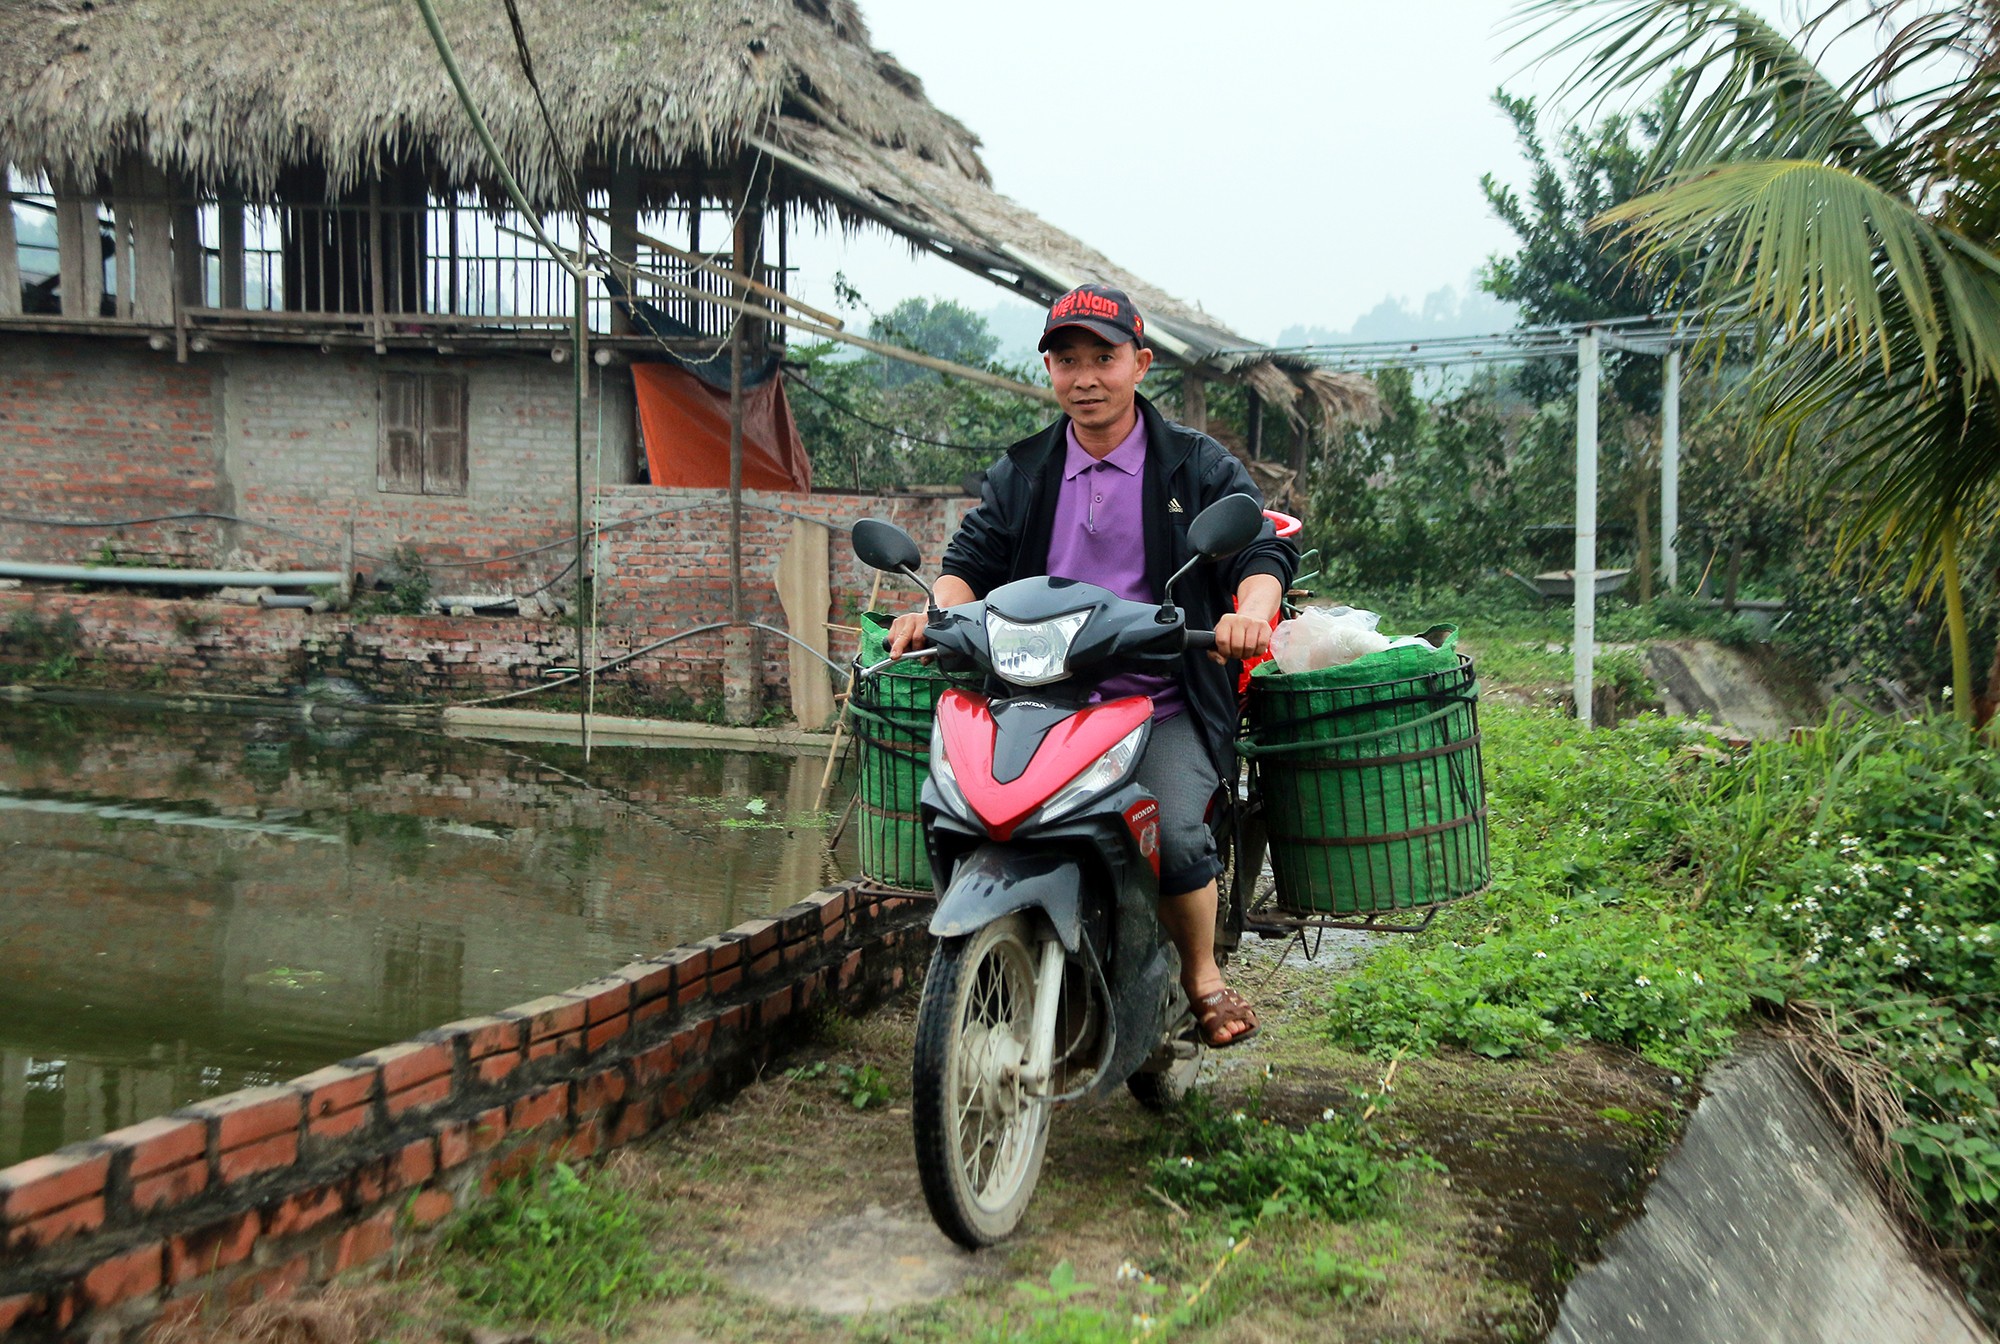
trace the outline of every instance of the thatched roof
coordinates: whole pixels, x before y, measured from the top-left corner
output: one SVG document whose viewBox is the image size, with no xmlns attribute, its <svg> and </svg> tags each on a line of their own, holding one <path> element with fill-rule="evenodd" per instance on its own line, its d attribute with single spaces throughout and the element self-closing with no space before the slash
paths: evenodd
<svg viewBox="0 0 2000 1344">
<path fill-rule="evenodd" d="M 324 165 L 335 191 L 375 176 L 386 162 L 420 155 L 458 181 L 484 181 L 491 174 L 412 0 L 0 0 L 0 161 L 83 180 L 138 155 L 211 186 L 228 183 L 261 195 L 291 166 Z M 928 101 L 918 79 L 872 45 L 853 0 L 518 0 L 529 46 L 566 150 L 602 164 L 665 171 L 693 162 L 728 163 L 749 133 L 802 92 L 822 102 L 874 141 L 939 162 L 961 181 L 984 181 L 975 136 Z M 437 8 L 475 96 L 523 187 L 537 200 L 556 201 L 560 179 L 532 93 L 519 67 L 505 9 L 497 0 L 437 0 Z"/>
<path fill-rule="evenodd" d="M 518 0 L 528 44 L 565 153 L 583 162 L 600 184 L 609 170 L 661 177 L 703 167 L 727 168 L 758 152 L 777 163 L 780 193 L 885 225 L 1040 302 L 1087 278 L 1117 284 L 1133 295 L 1170 358 L 1242 379 L 1295 421 L 1310 404 L 1331 424 L 1371 417 L 1376 407 L 1371 383 L 1258 350 L 1196 307 L 1164 293 L 992 189 L 974 134 L 928 101 L 920 80 L 874 46 L 854 0 Z M 145 159 L 203 188 L 267 196 L 294 170 L 320 172 L 335 195 L 413 161 L 456 183 L 492 187 L 490 169 L 412 0 L 0 0 L 0 164 L 81 183 Z M 434 0 L 474 96 L 524 191 L 549 206 L 563 199 L 562 177 L 499 0 Z"/>
<path fill-rule="evenodd" d="M 1098 280 L 1126 290 L 1146 316 L 1149 337 L 1179 363 L 1245 379 L 1267 402 L 1302 424 L 1308 407 L 1327 425 L 1373 421 L 1380 409 L 1374 385 L 1365 378 L 1318 368 L 1307 361 L 1262 350 L 1195 305 L 1168 294 L 993 189 L 910 150 L 878 145 L 830 109 L 813 109 L 825 114 L 810 122 L 791 116 L 774 119 L 754 141 L 792 172 L 825 192 L 838 208 L 874 218 L 934 251 L 1045 303 L 1079 283 Z"/>
</svg>

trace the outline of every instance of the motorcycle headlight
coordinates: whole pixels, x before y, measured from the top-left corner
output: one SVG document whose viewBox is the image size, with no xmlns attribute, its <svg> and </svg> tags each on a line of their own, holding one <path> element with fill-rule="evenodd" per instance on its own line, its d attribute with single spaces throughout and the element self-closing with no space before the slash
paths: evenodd
<svg viewBox="0 0 2000 1344">
<path fill-rule="evenodd" d="M 1121 784 L 1132 771 L 1139 757 L 1150 722 L 1137 726 L 1043 805 L 1041 816 L 1046 821 L 1055 820 L 1075 810 L 1090 799 Z"/>
<path fill-rule="evenodd" d="M 1020 686 L 1037 686 L 1058 680 L 1066 675 L 1068 654 L 1074 638 L 1089 618 L 1089 611 L 1074 612 L 1045 621 L 1028 624 L 1018 623 L 990 611 L 986 615 L 986 635 L 995 673 L 1006 682 Z"/>
</svg>

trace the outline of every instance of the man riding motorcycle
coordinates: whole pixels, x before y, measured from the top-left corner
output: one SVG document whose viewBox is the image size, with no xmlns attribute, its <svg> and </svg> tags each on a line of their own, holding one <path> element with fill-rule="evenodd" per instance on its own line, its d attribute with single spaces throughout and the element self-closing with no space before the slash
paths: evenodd
<svg viewBox="0 0 2000 1344">
<path fill-rule="evenodd" d="M 980 503 L 965 519 L 946 550 L 934 597 L 940 608 L 974 601 L 1013 579 L 1043 575 L 1093 583 L 1129 600 L 1158 602 L 1167 578 L 1193 557 L 1184 532 L 1201 509 L 1233 493 L 1262 498 L 1243 465 L 1208 435 L 1166 420 L 1136 389 L 1153 362 L 1139 312 L 1122 290 L 1090 283 L 1069 292 L 1051 306 L 1039 347 L 1064 416 L 1044 431 L 1009 448 L 987 473 Z M 1221 780 L 1233 777 L 1233 739 L 1239 714 L 1230 661 L 1263 654 L 1297 557 L 1267 521 L 1258 540 L 1221 563 L 1196 565 L 1173 592 L 1190 628 L 1215 629 L 1215 651 L 1185 654 L 1176 676 L 1125 675 L 1104 683 L 1101 699 L 1142 693 L 1153 697 L 1156 724 L 1136 779 L 1160 802 L 1160 919 L 1180 955 L 1183 985 L 1205 1042 L 1213 1048 L 1243 1043 L 1259 1030 L 1254 1009 L 1224 982 L 1213 953 L 1220 861 L 1206 817 Z M 925 643 L 925 613 L 898 616 L 889 634 L 895 656 Z"/>
</svg>

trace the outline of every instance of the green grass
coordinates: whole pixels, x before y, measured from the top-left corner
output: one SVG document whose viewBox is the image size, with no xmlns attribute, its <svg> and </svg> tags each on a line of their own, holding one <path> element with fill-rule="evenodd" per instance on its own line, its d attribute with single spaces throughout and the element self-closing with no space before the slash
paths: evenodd
<svg viewBox="0 0 2000 1344">
<path fill-rule="evenodd" d="M 1673 722 L 1649 716 L 1592 733 L 1555 714 L 1490 706 L 1485 715 L 1494 882 L 1490 891 L 1447 908 L 1424 936 L 1380 951 L 1335 984 L 1326 998 L 1326 1026 L 1336 1041 L 1383 1055 L 1455 1046 L 1495 1057 L 1536 1054 L 1571 1042 L 1596 1041 L 1628 1048 L 1663 1066 L 1693 1073 L 1726 1051 L 1749 1010 L 1758 1003 L 1816 1027 L 1824 1060 L 1868 1120 L 1862 1147 L 1880 1144 L 1891 1176 L 1957 1259 L 1976 1306 L 1992 1320 L 2000 1277 L 2000 949 L 2000 758 L 1951 720 L 1832 724 L 1797 741 L 1764 742 L 1738 757 L 1716 752 Z"/>
<path fill-rule="evenodd" d="M 1397 1176 L 1442 1169 L 1422 1153 L 1398 1152 L 1380 1131 L 1344 1111 L 1328 1108 L 1318 1121 L 1294 1130 L 1263 1115 L 1260 1095 L 1254 1092 L 1241 1108 L 1229 1111 L 1216 1108 L 1205 1093 L 1190 1094 L 1178 1117 L 1178 1131 L 1169 1151 L 1151 1163 L 1152 1184 L 1168 1198 L 1188 1209 L 1218 1212 L 1238 1231 L 1246 1231 L 1262 1219 L 1287 1215 L 1349 1221 L 1371 1215 L 1380 1208 Z"/>
<path fill-rule="evenodd" d="M 588 1178 L 560 1163 L 502 1185 L 493 1197 L 474 1206 L 447 1234 L 438 1267 L 441 1279 L 479 1314 L 497 1320 L 589 1325 L 605 1333 L 614 1330 L 637 1304 L 649 1299 L 688 1292 L 700 1286 L 699 1276 L 664 1265 L 652 1250 L 648 1222 L 659 1214 L 616 1187 L 600 1172 Z"/>
</svg>

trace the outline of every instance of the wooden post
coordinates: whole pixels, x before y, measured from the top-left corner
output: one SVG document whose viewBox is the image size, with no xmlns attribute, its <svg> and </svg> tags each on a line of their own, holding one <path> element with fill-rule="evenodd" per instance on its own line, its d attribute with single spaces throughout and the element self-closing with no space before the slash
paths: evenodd
<svg viewBox="0 0 2000 1344">
<path fill-rule="evenodd" d="M 121 320 L 134 317 L 134 277 L 132 235 L 132 216 L 134 205 L 131 193 L 131 175 L 129 171 L 114 175 L 112 185 L 114 194 L 110 199 L 113 246 L 114 315 Z"/>
<path fill-rule="evenodd" d="M 218 203 L 218 241 L 220 278 L 219 295 L 221 308 L 243 309 L 245 296 L 245 203 L 239 199 L 225 198 Z M 270 300 L 266 293 L 265 302 Z"/>
<path fill-rule="evenodd" d="M 18 315 L 22 309 L 22 293 L 18 262 L 18 242 L 15 225 L 14 208 L 4 166 L 0 168 L 0 316 Z"/>
<path fill-rule="evenodd" d="M 368 203 L 368 228 L 370 308 L 376 355 L 386 354 L 386 336 L 384 259 L 381 211 L 381 184 L 379 178 L 370 181 Z"/>
<path fill-rule="evenodd" d="M 724 693 L 725 718 L 737 724 L 754 720 L 758 674 L 752 630 L 745 625 L 742 532 L 742 499 L 744 432 L 744 359 L 749 319 L 741 311 L 733 310 L 729 330 L 730 372 L 729 434 L 730 567 L 729 576 L 729 624 L 725 646 Z M 739 223 L 732 241 L 732 270 L 743 275 L 748 240 L 743 227 L 745 213 L 739 213 Z M 748 189 L 748 178 L 738 177 L 738 201 Z M 740 300 L 747 296 L 740 286 L 732 286 L 732 294 Z"/>
<path fill-rule="evenodd" d="M 103 295 L 103 255 L 95 196 L 82 196 L 71 188 L 57 191 L 57 218 L 61 315 L 70 318 L 97 318 L 100 314 Z"/>
<path fill-rule="evenodd" d="M 172 238 L 173 212 L 170 181 L 158 167 L 144 163 L 135 165 L 129 175 L 127 207 L 131 220 L 130 289 L 120 308 L 138 322 L 158 326 L 171 325 L 174 316 L 177 270 Z M 126 234 L 121 222 L 121 245 Z"/>
<path fill-rule="evenodd" d="M 1576 718 L 1586 727 L 1591 726 L 1594 682 L 1595 592 L 1598 470 L 1598 336 L 1594 330 L 1585 330 L 1578 343 L 1578 396 L 1576 442 L 1576 512 L 1573 572 L 1574 610 L 1573 635 L 1573 694 Z"/>
<path fill-rule="evenodd" d="M 1256 391 L 1246 389 L 1247 403 L 1246 448 L 1252 460 L 1260 460 L 1263 456 L 1264 407 L 1262 400 Z"/>
<path fill-rule="evenodd" d="M 639 191 L 637 175 L 629 171 L 614 170 L 609 189 L 609 214 L 611 225 L 610 251 L 615 261 L 636 266 Z M 613 303 L 610 332 L 616 335 L 630 335 L 634 329 L 629 305 Z M 634 288 L 634 276 L 621 272 L 616 277 L 619 283 L 629 291 Z"/>
<path fill-rule="evenodd" d="M 188 183 L 175 182 L 170 209 L 171 246 L 174 260 L 174 318 L 178 326 L 180 314 L 185 308 L 207 306 L 205 255 L 201 238 L 200 208 Z"/>
<path fill-rule="evenodd" d="M 1207 432 L 1208 414 L 1205 377 L 1192 369 L 1188 369 L 1183 373 L 1182 392 L 1182 419 L 1187 426 L 1202 432 Z"/>
</svg>

